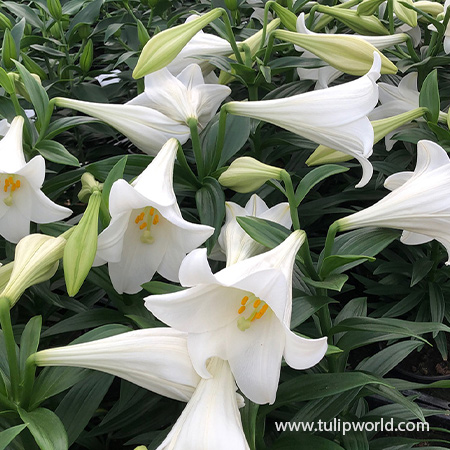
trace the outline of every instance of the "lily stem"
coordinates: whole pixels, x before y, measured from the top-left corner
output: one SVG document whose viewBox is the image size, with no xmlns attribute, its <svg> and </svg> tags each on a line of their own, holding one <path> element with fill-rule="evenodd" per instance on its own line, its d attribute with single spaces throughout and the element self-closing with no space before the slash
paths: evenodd
<svg viewBox="0 0 450 450">
<path fill-rule="evenodd" d="M 18 400 L 18 389 L 20 381 L 20 374 L 16 351 L 16 345 L 10 317 L 10 301 L 5 297 L 0 297 L 0 322 L 4 337 L 10 372 L 10 378 L 13 399 Z"/>
<path fill-rule="evenodd" d="M 222 11 L 222 17 L 224 21 L 225 27 L 228 35 L 229 41 L 237 60 L 240 64 L 244 64 L 242 59 L 241 54 L 237 45 L 230 21 L 227 13 L 223 8 Z"/>
<path fill-rule="evenodd" d="M 201 188 L 201 184 L 190 167 L 187 161 L 183 151 L 181 145 L 178 146 L 177 155 L 177 160 L 180 165 L 183 169 L 185 171 L 190 183 L 195 187 L 197 188 Z"/>
<path fill-rule="evenodd" d="M 28 409 L 30 402 L 34 384 L 36 370 L 36 366 L 34 360 L 34 355 L 30 355 L 26 361 L 23 379 L 23 386 L 21 398 L 20 402 L 21 408 Z"/>
<path fill-rule="evenodd" d="M 394 22 L 394 15 L 393 4 L 393 0 L 388 0 L 387 3 L 388 14 L 389 28 L 389 32 L 390 34 L 394 34 L 395 33 Z"/>
<path fill-rule="evenodd" d="M 226 130 L 226 123 L 227 115 L 226 104 L 220 109 L 218 131 L 216 145 L 215 154 L 213 162 L 213 169 L 217 169 L 220 163 L 221 158 L 224 145 Z"/>
<path fill-rule="evenodd" d="M 202 181 L 205 176 L 205 171 L 203 157 L 199 135 L 198 130 L 198 120 L 193 118 L 188 119 L 188 123 L 190 130 L 192 144 L 193 150 L 195 157 L 197 168 L 200 181 Z"/>
<path fill-rule="evenodd" d="M 285 186 L 286 196 L 289 203 L 290 213 L 293 225 L 294 230 L 300 230 L 300 223 L 298 215 L 297 204 L 294 191 L 291 177 L 287 171 L 282 170 L 281 174 L 281 178 Z"/>
<path fill-rule="evenodd" d="M 339 230 L 339 225 L 337 221 L 330 225 L 327 235 L 324 250 L 323 260 L 324 259 L 332 254 L 332 250 L 334 242 L 336 235 Z"/>
</svg>

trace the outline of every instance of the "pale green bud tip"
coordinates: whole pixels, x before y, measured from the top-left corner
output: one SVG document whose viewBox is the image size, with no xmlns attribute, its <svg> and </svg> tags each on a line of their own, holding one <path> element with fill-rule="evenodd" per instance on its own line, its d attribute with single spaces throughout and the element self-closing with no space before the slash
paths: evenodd
<svg viewBox="0 0 450 450">
<path fill-rule="evenodd" d="M 323 145 L 319 145 L 306 161 L 306 163 L 309 167 L 324 164 L 335 163 L 348 161 L 352 159 L 352 156 Z"/>
<path fill-rule="evenodd" d="M 87 202 L 91 194 L 98 191 L 102 192 L 103 184 L 96 181 L 93 175 L 89 172 L 85 172 L 81 178 L 82 188 L 78 194 L 79 200 L 83 202 Z"/>
<path fill-rule="evenodd" d="M 266 182 L 271 179 L 281 180 L 283 169 L 264 164 L 251 157 L 241 157 L 232 162 L 228 169 L 219 177 L 219 183 L 239 193 L 245 193 L 252 192 L 259 188 Z"/>
<path fill-rule="evenodd" d="M 136 79 L 140 78 L 163 68 L 173 61 L 185 46 L 194 36 L 197 33 L 208 24 L 221 16 L 224 10 L 220 8 L 216 8 L 192 21 L 165 30 L 159 33 L 149 40 L 143 49 L 132 75 Z"/>
<path fill-rule="evenodd" d="M 147 447 L 146 447 L 142 445 L 143 446 L 139 446 L 134 449 L 135 450 L 147 450 Z"/>
</svg>

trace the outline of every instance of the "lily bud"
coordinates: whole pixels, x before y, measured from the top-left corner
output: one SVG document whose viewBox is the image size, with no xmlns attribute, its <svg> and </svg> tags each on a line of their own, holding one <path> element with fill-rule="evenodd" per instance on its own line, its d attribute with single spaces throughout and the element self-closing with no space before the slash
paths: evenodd
<svg viewBox="0 0 450 450">
<path fill-rule="evenodd" d="M 150 39 L 149 33 L 143 24 L 138 18 L 137 21 L 137 25 L 138 37 L 141 47 L 144 47 Z"/>
<path fill-rule="evenodd" d="M 377 52 L 381 59 L 381 74 L 395 74 L 397 71 L 397 67 L 371 44 L 357 37 L 349 35 L 315 34 L 310 34 L 296 33 L 284 30 L 276 30 L 273 35 L 281 40 L 293 43 L 314 54 L 327 63 L 345 73 L 359 76 L 363 75 L 369 71 L 373 62 L 373 53 Z"/>
<path fill-rule="evenodd" d="M 319 145 L 306 161 L 306 164 L 310 167 L 325 164 L 344 162 L 351 160 L 354 157 L 352 156 L 323 145 Z"/>
<path fill-rule="evenodd" d="M 10 30 L 12 29 L 12 25 L 10 20 L 7 16 L 2 13 L 0 13 L 0 29 L 4 30 L 8 29 Z"/>
<path fill-rule="evenodd" d="M 101 200 L 101 191 L 99 189 L 90 196 L 88 206 L 81 220 L 67 241 L 64 251 L 63 265 L 66 285 L 69 296 L 73 297 L 79 291 L 93 264 L 97 249 L 98 233 L 98 219 Z"/>
<path fill-rule="evenodd" d="M 88 202 L 89 198 L 93 193 L 97 191 L 101 191 L 103 187 L 103 183 L 98 182 L 91 173 L 85 172 L 81 178 L 82 188 L 78 194 L 78 199 L 83 202 Z"/>
<path fill-rule="evenodd" d="M 412 0 L 393 0 L 393 9 L 396 16 L 402 21 L 412 27 L 417 26 L 417 12 L 413 10 L 408 8 L 401 3 L 404 2 L 410 5 L 414 5 L 413 4 Z"/>
<path fill-rule="evenodd" d="M 444 12 L 444 6 L 438 2 L 425 0 L 420 0 L 415 2 L 414 1 L 414 6 L 422 11 L 426 12 L 434 17 L 436 17 Z"/>
<path fill-rule="evenodd" d="M 78 34 L 81 39 L 85 39 L 90 35 L 92 31 L 91 27 L 87 24 L 84 24 L 77 28 L 77 30 Z M 120 32 L 120 29 L 119 30 Z M 119 35 L 120 37 L 120 34 Z"/>
<path fill-rule="evenodd" d="M 31 100 L 28 92 L 25 86 L 25 85 L 19 75 L 20 74 L 10 72 L 8 75 L 10 79 L 14 85 L 14 89 L 16 93 L 16 94 L 20 95 L 26 99 L 27 101 L 31 102 Z M 31 74 L 32 77 L 40 84 L 41 84 L 41 80 L 39 76 L 35 74 Z"/>
<path fill-rule="evenodd" d="M 225 6 L 231 11 L 236 11 L 238 8 L 238 1 L 236 0 L 225 0 Z"/>
<path fill-rule="evenodd" d="M 169 64 L 180 52 L 193 37 L 208 24 L 221 16 L 223 11 L 222 9 L 216 8 L 195 20 L 191 21 L 163 31 L 150 39 L 143 49 L 133 73 L 133 77 L 137 79 L 163 68 Z"/>
<path fill-rule="evenodd" d="M 361 16 L 370 16 L 376 12 L 379 7 L 386 0 L 365 0 L 359 4 L 357 8 L 357 14 Z"/>
<path fill-rule="evenodd" d="M 262 163 L 251 157 L 242 157 L 233 161 L 227 170 L 221 174 L 218 181 L 222 185 L 240 193 L 246 193 L 255 191 L 270 179 L 274 179 L 281 180 L 283 169 L 275 167 Z"/>
<path fill-rule="evenodd" d="M 13 59 L 17 61 L 17 54 L 15 42 L 13 38 L 9 29 L 6 29 L 4 34 L 2 50 L 2 59 L 4 64 L 7 69 L 11 70 L 14 66 Z"/>
<path fill-rule="evenodd" d="M 0 293 L 6 286 L 11 276 L 12 271 L 14 266 L 14 261 L 9 263 L 1 266 L 0 269 Z"/>
<path fill-rule="evenodd" d="M 60 21 L 62 17 L 62 7 L 60 1 L 61 0 L 47 0 L 47 5 L 49 12 L 53 19 L 57 20 L 55 21 Z"/>
<path fill-rule="evenodd" d="M 12 307 L 16 303 L 24 291 L 29 287 L 47 280 L 53 276 L 58 268 L 59 260 L 63 255 L 64 248 L 67 242 L 65 238 L 61 236 L 57 238 L 40 234 L 31 234 L 20 240 L 16 247 L 15 252 L 14 266 L 9 281 L 2 293 L 2 297 L 8 298 Z"/>
<path fill-rule="evenodd" d="M 93 59 L 93 44 L 92 39 L 89 39 L 84 48 L 82 53 L 80 57 L 80 66 L 83 71 L 83 72 L 87 73 L 90 69 L 92 65 Z"/>
<path fill-rule="evenodd" d="M 389 31 L 384 26 L 379 19 L 372 15 L 370 16 L 360 16 L 355 10 L 339 9 L 321 5 L 317 9 L 317 11 L 330 15 L 343 23 L 356 32 L 363 35 L 367 34 L 374 35 L 388 35 Z"/>
<path fill-rule="evenodd" d="M 292 12 L 278 4 L 279 3 L 272 2 L 271 8 L 277 15 L 280 19 L 284 26 L 290 31 L 296 31 L 296 26 L 297 16 Z"/>
</svg>

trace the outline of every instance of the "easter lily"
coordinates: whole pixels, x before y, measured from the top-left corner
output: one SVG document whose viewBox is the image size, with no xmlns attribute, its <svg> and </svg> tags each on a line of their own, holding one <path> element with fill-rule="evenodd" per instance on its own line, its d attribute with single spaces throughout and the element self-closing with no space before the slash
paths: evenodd
<svg viewBox="0 0 450 450">
<path fill-rule="evenodd" d="M 188 401 L 191 397 L 200 380 L 191 363 L 187 349 L 186 334 L 169 328 L 151 328 L 132 331 L 109 337 L 89 342 L 44 350 L 34 354 L 34 363 L 39 366 L 63 366 L 80 367 L 102 371 L 122 378 L 144 388 L 170 398 L 182 401 Z"/>
<path fill-rule="evenodd" d="M 212 235 L 213 228 L 188 222 L 182 218 L 173 189 L 173 169 L 178 143 L 175 139 L 170 139 L 140 176 L 130 185 L 124 180 L 117 180 L 111 188 L 109 206 L 112 219 L 110 224 L 99 236 L 95 266 L 107 262 L 112 283 L 117 292 L 130 294 L 139 292 L 142 284 L 150 280 L 155 272 L 172 281 L 178 281 L 178 270 L 182 260 L 188 252 L 196 248 Z"/>
<path fill-rule="evenodd" d="M 269 209 L 264 201 L 254 193 L 244 208 L 233 202 L 226 202 L 226 220 L 219 235 L 218 242 L 222 250 L 226 255 L 227 266 L 261 253 L 268 249 L 252 239 L 242 228 L 237 222 L 236 217 L 241 216 L 252 216 L 272 221 L 280 224 L 287 228 L 292 227 L 292 223 L 288 202 L 278 204 Z"/>
<path fill-rule="evenodd" d="M 314 141 L 351 155 L 359 161 L 363 168 L 363 177 L 356 187 L 363 187 L 370 179 L 374 169 L 367 158 L 372 154 L 373 136 L 373 129 L 367 116 L 375 106 L 378 101 L 378 92 L 376 81 L 380 75 L 380 57 L 374 52 L 374 62 L 370 71 L 359 79 L 324 90 L 309 92 L 284 98 L 263 101 L 233 102 L 228 103 L 224 106 L 229 113 L 250 117 L 265 121 L 276 125 Z"/>
<path fill-rule="evenodd" d="M 448 201 L 450 193 L 450 160 L 446 151 L 437 144 L 431 141 L 423 140 L 418 142 L 417 151 L 417 164 L 414 172 L 401 172 L 386 178 L 385 187 L 393 191 L 384 198 L 372 206 L 356 213 L 338 220 L 337 225 L 341 231 L 364 227 L 383 227 L 404 230 L 401 239 L 403 243 L 412 245 L 424 243 L 435 239 L 443 244 L 450 256 L 450 205 Z M 450 264 L 450 257 L 449 259 L 446 264 Z"/>
<path fill-rule="evenodd" d="M 163 295 L 147 296 L 145 305 L 154 315 L 174 328 L 188 333 L 188 350 L 195 369 L 204 378 L 212 377 L 205 364 L 213 355 L 228 361 L 239 388 L 250 400 L 261 404 L 274 402 L 278 385 L 282 355 L 291 367 L 304 370 L 318 363 L 325 354 L 327 347 L 326 339 L 307 339 L 299 336 L 289 330 L 292 307 L 292 275 L 295 256 L 305 238 L 304 231 L 295 231 L 282 244 L 267 252 L 233 264 L 215 274 L 211 272 L 204 249 L 193 250 L 183 261 L 179 275 L 181 284 L 190 289 Z"/>
<path fill-rule="evenodd" d="M 15 243 L 30 233 L 30 222 L 41 223 L 49 223 L 61 220 L 71 215 L 72 211 L 53 202 L 40 190 L 45 178 L 45 162 L 43 157 L 39 155 L 34 157 L 27 163 L 24 156 L 22 144 L 22 135 L 24 120 L 21 116 L 16 116 L 5 136 L 0 142 L 0 235 L 11 242 Z"/>
<path fill-rule="evenodd" d="M 157 450 L 196 450 L 203 449 L 226 450 L 230 449 L 237 450 L 245 450 L 249 449 L 243 430 L 236 397 L 236 385 L 227 362 L 217 358 L 212 358 L 207 365 L 212 377 L 208 379 L 201 379 L 192 397 L 172 429 Z"/>
</svg>

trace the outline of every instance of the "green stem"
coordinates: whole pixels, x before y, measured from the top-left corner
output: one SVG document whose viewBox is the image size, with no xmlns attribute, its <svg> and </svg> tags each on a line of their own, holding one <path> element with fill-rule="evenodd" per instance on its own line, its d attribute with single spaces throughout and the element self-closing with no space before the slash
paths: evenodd
<svg viewBox="0 0 450 450">
<path fill-rule="evenodd" d="M 395 33 L 394 22 L 394 15 L 393 4 L 393 0 L 388 0 L 387 2 L 388 16 L 389 26 L 389 30 L 390 34 L 394 34 Z"/>
<path fill-rule="evenodd" d="M 264 46 L 266 39 L 267 32 L 268 16 L 269 10 L 271 6 L 274 2 L 273 1 L 269 1 L 265 4 L 264 11 L 264 18 L 262 32 L 261 40 L 259 50 L 261 50 Z"/>
<path fill-rule="evenodd" d="M 326 239 L 324 250 L 324 254 L 323 259 L 331 255 L 335 237 L 339 229 L 339 226 L 336 220 L 329 228 Z"/>
<path fill-rule="evenodd" d="M 295 197 L 295 193 L 294 191 L 291 177 L 287 171 L 283 170 L 281 173 L 281 178 L 285 186 L 286 194 L 289 203 L 290 213 L 293 225 L 294 230 L 300 230 L 300 223 L 298 215 L 297 204 Z"/>
<path fill-rule="evenodd" d="M 201 182 L 205 176 L 204 162 L 202 153 L 198 130 L 198 121 L 194 118 L 190 118 L 188 121 L 189 129 L 190 127 L 191 140 L 195 157 L 198 173 Z"/>
<path fill-rule="evenodd" d="M 222 11 L 222 18 L 223 18 L 226 29 L 229 39 L 229 41 L 234 53 L 235 53 L 236 59 L 240 64 L 244 64 L 238 47 L 235 38 L 229 18 L 227 12 L 223 9 L 221 7 Z"/>
<path fill-rule="evenodd" d="M 311 9 L 308 15 L 307 20 L 306 27 L 311 30 L 313 27 L 315 13 L 317 9 L 318 9 L 320 5 L 316 4 Z"/>
<path fill-rule="evenodd" d="M 413 60 L 415 62 L 419 62 L 420 60 L 414 48 L 413 43 L 411 37 L 408 36 L 408 38 L 406 41 L 408 52 L 410 56 Z"/>
<path fill-rule="evenodd" d="M 5 297 L 0 297 L 0 324 L 2 328 L 4 337 L 10 372 L 10 377 L 13 399 L 18 400 L 18 389 L 20 381 L 20 374 L 16 351 L 16 344 L 12 327 L 10 313 L 10 301 Z"/>
<path fill-rule="evenodd" d="M 433 55 L 433 51 L 436 44 L 437 38 L 438 33 L 432 33 L 431 39 L 430 42 L 427 53 L 427 57 L 428 57 Z"/>
<path fill-rule="evenodd" d="M 269 36 L 267 45 L 263 61 L 263 65 L 267 65 L 269 61 L 272 51 L 274 44 L 274 40 L 275 38 L 272 32 Z"/>
<path fill-rule="evenodd" d="M 187 161 L 183 151 L 181 145 L 178 146 L 177 154 L 177 158 L 178 162 L 183 169 L 184 169 L 189 180 L 188 180 L 194 187 L 198 189 L 201 188 L 201 184 L 190 167 Z"/>
<path fill-rule="evenodd" d="M 213 170 L 217 169 L 220 163 L 221 158 L 224 145 L 226 129 L 226 123 L 227 115 L 226 104 L 220 109 L 219 120 L 219 125 L 216 144 L 215 154 L 213 162 Z"/>
<path fill-rule="evenodd" d="M 320 278 L 317 272 L 313 262 L 312 259 L 308 240 L 305 236 L 305 240 L 299 251 L 300 256 L 302 257 L 307 275 L 312 279 L 319 282 Z"/>
<path fill-rule="evenodd" d="M 36 369 L 36 366 L 34 360 L 34 355 L 31 355 L 26 361 L 24 374 L 23 381 L 23 386 L 21 394 L 20 404 L 22 408 L 27 409 L 29 408 L 30 403 L 34 385 Z"/>
</svg>

